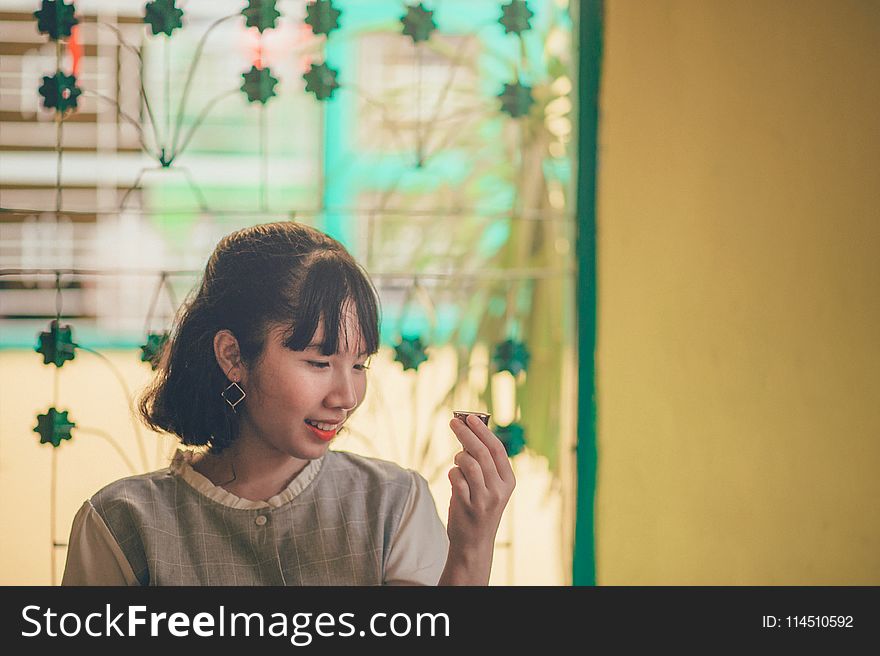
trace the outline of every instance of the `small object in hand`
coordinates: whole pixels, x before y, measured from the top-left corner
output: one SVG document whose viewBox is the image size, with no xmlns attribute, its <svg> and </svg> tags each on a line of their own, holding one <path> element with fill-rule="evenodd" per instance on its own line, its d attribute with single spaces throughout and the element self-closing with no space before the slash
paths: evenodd
<svg viewBox="0 0 880 656">
<path fill-rule="evenodd" d="M 489 422 L 490 414 L 480 412 L 464 411 L 453 411 L 454 417 L 459 419 L 466 424 L 467 422 L 466 420 L 468 415 L 475 415 L 488 427 Z"/>
</svg>

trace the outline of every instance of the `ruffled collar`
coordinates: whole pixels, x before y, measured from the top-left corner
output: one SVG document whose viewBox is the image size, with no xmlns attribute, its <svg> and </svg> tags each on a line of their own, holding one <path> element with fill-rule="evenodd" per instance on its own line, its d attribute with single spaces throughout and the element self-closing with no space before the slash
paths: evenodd
<svg viewBox="0 0 880 656">
<path fill-rule="evenodd" d="M 241 498 L 221 487 L 215 485 L 206 477 L 195 470 L 192 466 L 193 451 L 177 450 L 169 467 L 170 472 L 174 475 L 179 477 L 198 492 L 215 502 L 231 508 L 247 510 L 280 507 L 295 499 L 315 478 L 321 469 L 325 456 L 311 461 L 299 473 L 283 491 L 265 501 L 258 501 Z"/>
</svg>

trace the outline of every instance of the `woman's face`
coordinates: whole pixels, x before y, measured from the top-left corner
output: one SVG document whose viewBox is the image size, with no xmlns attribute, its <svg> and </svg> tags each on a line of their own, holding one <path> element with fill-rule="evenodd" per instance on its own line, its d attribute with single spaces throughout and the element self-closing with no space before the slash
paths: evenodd
<svg viewBox="0 0 880 656">
<path fill-rule="evenodd" d="M 309 347 L 303 351 L 295 351 L 283 345 L 284 325 L 269 328 L 263 356 L 256 366 L 247 372 L 242 384 L 246 392 L 246 411 L 242 418 L 242 436 L 260 439 L 264 445 L 295 458 L 311 460 L 323 456 L 342 424 L 363 401 L 367 388 L 366 354 L 361 352 L 364 342 L 360 334 L 356 317 L 350 313 L 342 321 L 338 353 L 328 356 L 321 355 L 319 345 L 323 339 L 323 321 L 319 325 Z M 307 422 L 322 422 L 322 427 L 311 427 Z"/>
</svg>

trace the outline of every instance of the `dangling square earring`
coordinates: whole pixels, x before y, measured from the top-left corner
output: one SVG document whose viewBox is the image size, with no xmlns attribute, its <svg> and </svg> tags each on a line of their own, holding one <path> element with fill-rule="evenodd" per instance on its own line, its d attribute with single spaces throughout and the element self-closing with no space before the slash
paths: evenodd
<svg viewBox="0 0 880 656">
<path fill-rule="evenodd" d="M 247 395 L 237 382 L 233 381 L 221 394 L 224 399 L 236 413 L 236 407 Z"/>
</svg>

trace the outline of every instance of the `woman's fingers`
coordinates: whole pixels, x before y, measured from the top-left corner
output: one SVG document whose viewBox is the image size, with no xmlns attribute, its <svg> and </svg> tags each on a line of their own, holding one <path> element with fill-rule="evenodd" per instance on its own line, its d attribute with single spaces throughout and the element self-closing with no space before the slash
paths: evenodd
<svg viewBox="0 0 880 656">
<path fill-rule="evenodd" d="M 496 435 L 475 415 L 468 415 L 466 424 L 454 418 L 450 424 L 457 437 L 464 447 L 481 465 L 487 483 L 498 478 L 506 484 L 512 490 L 515 485 L 515 479 L 510 462 L 503 445 Z"/>
<path fill-rule="evenodd" d="M 454 458 L 454 462 L 462 471 L 467 481 L 470 490 L 486 489 L 486 482 L 481 465 L 472 455 L 465 451 L 460 451 Z"/>
<path fill-rule="evenodd" d="M 474 415 L 468 416 L 468 425 L 486 447 L 489 452 L 494 463 L 498 474 L 505 483 L 515 486 L 515 478 L 509 458 L 502 442 L 487 426 Z"/>
<path fill-rule="evenodd" d="M 484 484 L 494 483 L 498 477 L 497 469 L 487 448 L 483 442 L 476 436 L 469 426 L 462 421 L 454 418 L 450 423 L 450 425 L 463 447 L 479 464 L 484 475 Z"/>
<path fill-rule="evenodd" d="M 465 477 L 460 468 L 456 466 L 449 470 L 448 475 L 453 491 L 453 496 L 458 496 L 465 500 L 470 501 L 470 491 Z"/>
</svg>

